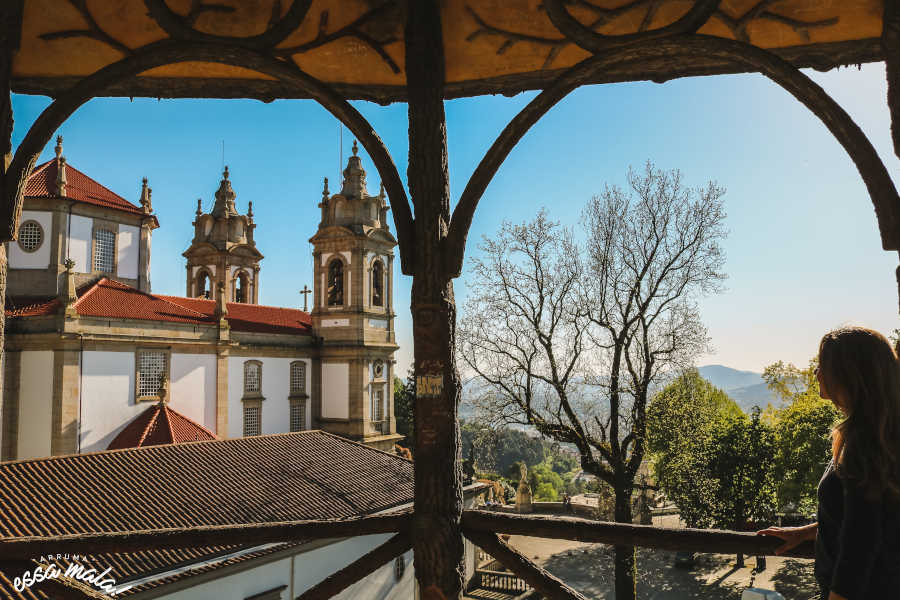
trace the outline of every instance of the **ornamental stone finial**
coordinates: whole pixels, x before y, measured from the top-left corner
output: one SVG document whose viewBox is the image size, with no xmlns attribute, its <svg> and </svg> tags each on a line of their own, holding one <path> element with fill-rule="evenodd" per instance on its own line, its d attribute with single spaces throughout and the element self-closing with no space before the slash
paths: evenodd
<svg viewBox="0 0 900 600">
<path fill-rule="evenodd" d="M 60 135 L 58 135 L 56 140 L 55 153 L 58 160 L 62 155 L 63 147 L 62 145 L 63 141 L 63 137 Z"/>
<path fill-rule="evenodd" d="M 353 156 L 357 156 L 358 152 L 358 149 L 357 140 L 354 140 L 353 144 L 352 149 Z"/>
<path fill-rule="evenodd" d="M 327 176 L 324 178 L 324 182 L 323 193 L 322 191 L 323 198 L 327 199 L 329 195 L 328 180 Z"/>
<path fill-rule="evenodd" d="M 247 216 L 252 220 L 253 215 L 252 202 L 253 201 L 249 201 L 248 204 L 248 211 Z"/>
<path fill-rule="evenodd" d="M 149 214 L 152 213 L 152 203 L 151 198 L 152 190 L 148 186 L 148 181 L 147 177 L 142 177 L 142 187 L 140 199 L 140 203 L 145 214 Z"/>
<path fill-rule="evenodd" d="M 66 195 L 66 187 L 67 183 L 66 170 L 66 160 L 64 156 L 59 156 L 58 159 L 57 174 L 57 178 L 56 180 L 58 196 L 63 197 Z"/>
<path fill-rule="evenodd" d="M 229 168 L 227 165 L 224 167 L 223 178 L 226 180 L 230 179 L 229 178 Z"/>
<path fill-rule="evenodd" d="M 198 217 L 202 215 L 202 200 L 203 199 L 199 198 L 197 199 L 197 203 L 196 216 L 199 216 Z"/>
</svg>

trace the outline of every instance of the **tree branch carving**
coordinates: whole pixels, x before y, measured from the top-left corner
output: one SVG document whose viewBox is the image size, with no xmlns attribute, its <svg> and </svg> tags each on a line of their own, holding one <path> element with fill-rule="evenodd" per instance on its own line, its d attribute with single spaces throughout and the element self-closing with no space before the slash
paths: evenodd
<svg viewBox="0 0 900 600">
<path fill-rule="evenodd" d="M 71 5 L 76 9 L 87 22 L 88 25 L 86 29 L 73 29 L 41 34 L 39 37 L 44 40 L 50 40 L 74 38 L 79 37 L 93 39 L 109 46 L 127 56 L 133 53 L 132 49 L 116 39 L 111 35 L 100 27 L 87 7 L 87 0 L 68 0 Z"/>
<path fill-rule="evenodd" d="M 323 10 L 320 15 L 318 31 L 316 38 L 308 42 L 294 46 L 276 49 L 274 53 L 278 56 L 285 58 L 311 50 L 341 38 L 348 37 L 354 38 L 366 45 L 380 56 L 381 58 L 396 75 L 402 72 L 395 60 L 387 53 L 385 46 L 398 41 L 399 37 L 392 35 L 378 37 L 366 31 L 366 25 L 371 23 L 380 17 L 397 8 L 397 1 L 391 0 L 368 11 L 350 23 L 331 33 L 327 33 L 327 29 L 329 14 L 328 10 Z"/>
<path fill-rule="evenodd" d="M 246 48 L 261 50 L 274 48 L 296 30 L 305 18 L 313 0 L 294 0 L 284 17 L 279 19 L 280 1 L 275 1 L 267 30 L 261 34 L 247 37 L 231 37 L 205 33 L 192 28 L 198 17 L 205 12 L 231 12 L 234 8 L 214 3 L 205 3 L 200 0 L 193 0 L 187 16 L 182 16 L 170 9 L 165 0 L 144 0 L 148 13 L 166 33 L 176 40 L 237 45 Z"/>
<path fill-rule="evenodd" d="M 713 17 L 717 19 L 728 27 L 737 40 L 750 43 L 750 36 L 748 32 L 748 25 L 755 20 L 766 20 L 780 23 L 790 27 L 809 41 L 809 30 L 815 28 L 822 28 L 836 25 L 839 21 L 838 17 L 813 21 L 805 21 L 784 16 L 767 9 L 779 0 L 761 0 L 739 17 L 733 17 L 720 8 L 713 13 Z"/>
</svg>

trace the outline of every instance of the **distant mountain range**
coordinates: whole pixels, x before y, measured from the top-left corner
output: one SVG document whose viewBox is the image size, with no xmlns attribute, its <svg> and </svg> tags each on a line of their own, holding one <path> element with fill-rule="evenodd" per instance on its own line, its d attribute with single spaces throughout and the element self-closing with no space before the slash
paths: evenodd
<svg viewBox="0 0 900 600">
<path fill-rule="evenodd" d="M 764 410 L 769 403 L 779 408 L 781 403 L 765 384 L 760 373 L 739 370 L 721 365 L 705 365 L 698 368 L 700 375 L 714 385 L 727 393 L 740 407 L 745 413 L 750 413 L 755 405 Z M 469 380 L 463 383 L 462 400 L 459 409 L 459 417 L 464 420 L 473 419 L 475 411 L 472 400 L 477 393 L 480 386 L 477 381 Z"/>
<path fill-rule="evenodd" d="M 780 402 L 777 398 L 768 388 L 762 378 L 762 374 L 749 371 L 743 371 L 720 365 L 708 365 L 698 367 L 699 374 L 714 385 L 727 393 L 744 411 L 749 413 L 755 405 L 763 409 L 770 403 L 774 406 L 780 406 Z"/>
</svg>

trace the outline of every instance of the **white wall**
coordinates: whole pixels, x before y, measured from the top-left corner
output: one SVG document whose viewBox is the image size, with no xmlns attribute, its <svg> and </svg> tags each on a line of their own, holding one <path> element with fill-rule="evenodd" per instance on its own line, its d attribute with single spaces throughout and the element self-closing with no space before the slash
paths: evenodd
<svg viewBox="0 0 900 600">
<path fill-rule="evenodd" d="M 188 354 L 172 353 L 170 360 L 170 405 L 172 409 L 204 426 L 214 432 L 216 428 L 216 356 L 212 354 Z"/>
<path fill-rule="evenodd" d="M 24 459 L 47 457 L 51 455 L 51 426 L 53 371 L 53 351 L 22 351 L 21 358 L 19 404 L 19 422 L 17 458 Z"/>
<path fill-rule="evenodd" d="M 243 383 L 244 363 L 252 359 L 262 363 L 261 393 L 263 397 L 261 416 L 261 434 L 281 433 L 290 432 L 290 404 L 288 399 L 290 391 L 290 365 L 296 358 L 232 357 L 228 358 L 228 437 L 239 437 L 243 436 Z M 306 393 L 310 394 L 311 366 L 310 361 L 306 360 L 307 368 Z M 311 406 L 307 406 L 307 419 L 306 428 L 310 427 Z"/>
<path fill-rule="evenodd" d="M 307 553 L 296 555 L 294 569 L 294 588 L 292 597 L 299 595 L 330 575 L 388 540 L 393 534 L 374 535 L 353 537 Z M 405 553 L 406 569 L 400 582 L 395 581 L 393 560 L 366 578 L 350 586 L 333 598 L 340 600 L 389 600 L 399 599 L 414 600 L 414 572 L 412 564 L 412 551 Z"/>
<path fill-rule="evenodd" d="M 289 557 L 255 567 L 162 596 L 160 600 L 220 600 L 224 598 L 240 600 L 284 585 L 288 586 L 281 592 L 281 600 L 289 600 L 304 592 L 329 575 L 370 551 L 388 539 L 389 535 L 362 536 L 341 541 L 313 550 L 296 554 L 293 560 Z M 354 584 L 334 598 L 341 600 L 414 600 L 414 574 L 411 551 L 404 555 L 406 566 L 402 579 L 397 583 L 394 576 L 394 560 L 390 562 L 363 580 Z M 291 565 L 293 561 L 293 590 L 291 582 Z"/>
<path fill-rule="evenodd" d="M 138 275 L 138 260 L 140 236 L 139 228 L 134 226 L 120 225 L 118 233 L 117 272 L 118 276 L 124 278 L 137 279 Z"/>
<path fill-rule="evenodd" d="M 18 269 L 47 269 L 50 263 L 52 240 L 52 213 L 44 211 L 27 211 L 23 210 L 20 223 L 31 220 L 38 222 L 43 230 L 43 238 L 41 246 L 34 252 L 24 252 L 17 242 L 8 242 L 8 267 Z"/>
<path fill-rule="evenodd" d="M 81 273 L 88 273 L 92 271 L 92 256 L 91 258 L 93 221 L 91 218 L 75 215 L 71 215 L 68 256 L 75 262 L 74 271 Z"/>
<path fill-rule="evenodd" d="M 114 437 L 135 417 L 148 408 L 150 403 L 134 403 L 135 380 L 135 359 L 134 352 L 111 352 L 85 351 L 83 355 L 82 380 L 82 397 L 81 452 L 105 450 Z"/>
<path fill-rule="evenodd" d="M 322 417 L 329 418 L 345 419 L 349 418 L 349 363 L 322 363 Z"/>
</svg>

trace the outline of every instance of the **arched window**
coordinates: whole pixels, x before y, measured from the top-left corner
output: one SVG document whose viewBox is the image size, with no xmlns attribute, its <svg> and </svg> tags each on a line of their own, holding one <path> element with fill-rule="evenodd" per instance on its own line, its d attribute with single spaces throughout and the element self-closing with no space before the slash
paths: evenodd
<svg viewBox="0 0 900 600">
<path fill-rule="evenodd" d="M 244 362 L 244 396 L 258 396 L 261 392 L 261 362 L 252 360 Z"/>
<path fill-rule="evenodd" d="M 338 259 L 333 259 L 329 265 L 328 271 L 327 288 L 327 306 L 341 306 L 344 304 L 343 287 L 343 263 Z"/>
<path fill-rule="evenodd" d="M 242 271 L 236 275 L 234 282 L 234 293 L 233 291 L 234 302 L 241 303 L 250 303 L 250 287 L 249 276 L 246 272 Z"/>
<path fill-rule="evenodd" d="M 372 272 L 372 306 L 384 306 L 384 267 L 381 260 L 377 260 L 373 263 Z"/>
<path fill-rule="evenodd" d="M 210 299 L 212 295 L 211 292 L 211 280 L 208 272 L 201 270 L 197 276 L 196 285 L 196 297 Z"/>
</svg>

